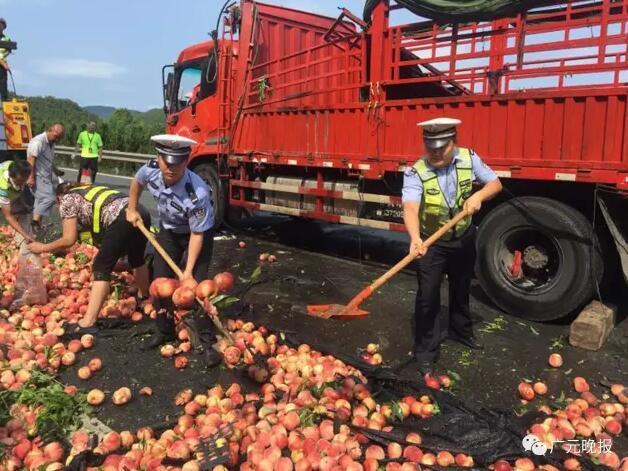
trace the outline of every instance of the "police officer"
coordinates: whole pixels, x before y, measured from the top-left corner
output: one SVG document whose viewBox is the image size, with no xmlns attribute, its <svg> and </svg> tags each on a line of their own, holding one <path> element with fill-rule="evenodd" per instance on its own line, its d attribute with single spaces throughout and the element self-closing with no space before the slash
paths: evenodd
<svg viewBox="0 0 628 471">
<path fill-rule="evenodd" d="M 26 246 L 24 240 L 30 242 L 34 240 L 30 233 L 26 228 L 27 224 L 27 220 L 31 209 L 26 200 L 26 196 L 24 192 L 31 192 L 26 187 L 26 183 L 32 171 L 31 165 L 25 160 L 20 160 L 12 161 L 10 160 L 0 164 L 0 204 L 3 215 L 8 223 L 16 232 L 15 240 L 19 247 L 21 254 L 25 252 Z"/>
<path fill-rule="evenodd" d="M 437 359 L 441 341 L 447 337 L 474 349 L 483 348 L 474 336 L 469 309 L 469 290 L 475 259 L 475 229 L 470 215 L 465 218 L 427 251 L 422 239 L 429 237 L 457 213 L 464 209 L 470 214 L 477 213 L 484 201 L 493 197 L 501 191 L 502 186 L 496 175 L 480 158 L 474 151 L 456 145 L 456 130 L 461 120 L 447 118 L 439 118 L 418 123 L 423 130 L 423 139 L 426 155 L 405 171 L 402 197 L 405 225 L 411 240 L 409 251 L 419 256 L 417 276 L 418 286 L 415 304 L 415 331 L 414 354 L 422 374 L 433 371 L 433 364 Z M 440 286 L 445 274 L 449 277 L 449 320 L 440 313 Z M 483 186 L 473 194 L 473 183 Z"/>
<path fill-rule="evenodd" d="M 200 177 L 187 168 L 187 163 L 194 141 L 177 135 L 158 135 L 151 138 L 159 157 L 140 168 L 131 184 L 127 214 L 128 221 L 136 225 L 139 217 L 137 206 L 142 189 L 147 188 L 157 202 L 160 224 L 157 240 L 176 263 L 182 267 L 182 280 L 192 278 L 200 281 L 208 278 L 213 246 L 214 227 L 214 218 L 211 200 L 211 190 Z M 220 362 L 220 357 L 211 347 L 215 337 L 211 321 L 207 315 L 193 316 L 188 320 L 196 330 L 203 344 L 206 364 L 211 367 Z M 153 348 L 174 338 L 174 320 L 172 314 L 172 306 L 158 301 L 156 307 L 159 312 L 163 308 L 169 311 L 166 315 L 158 314 L 156 322 L 157 332 L 145 348 Z M 157 252 L 153 264 L 153 277 L 174 277 L 174 274 L 163 258 Z"/>
</svg>

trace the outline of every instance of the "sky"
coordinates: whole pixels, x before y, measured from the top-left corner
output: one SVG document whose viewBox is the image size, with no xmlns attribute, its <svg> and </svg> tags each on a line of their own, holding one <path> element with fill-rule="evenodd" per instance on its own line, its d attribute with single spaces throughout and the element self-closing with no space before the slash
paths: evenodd
<svg viewBox="0 0 628 471">
<path fill-rule="evenodd" d="M 174 61 L 179 52 L 187 46 L 207 39 L 208 32 L 215 28 L 216 18 L 224 0 L 111 0 L 104 2 L 80 0 L 0 0 L 0 15 L 9 23 L 6 32 L 19 46 L 8 59 L 14 75 L 17 93 L 21 95 L 47 95 L 71 99 L 82 105 L 106 105 L 140 110 L 161 107 L 161 67 Z M 361 17 L 364 0 L 266 0 L 264 2 L 337 16 L 339 3 Z"/>
</svg>

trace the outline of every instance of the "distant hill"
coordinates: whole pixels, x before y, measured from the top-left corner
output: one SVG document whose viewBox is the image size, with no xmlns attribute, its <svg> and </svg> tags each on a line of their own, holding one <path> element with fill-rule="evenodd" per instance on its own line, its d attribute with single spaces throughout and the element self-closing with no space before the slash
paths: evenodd
<svg viewBox="0 0 628 471">
<path fill-rule="evenodd" d="M 55 123 L 63 123 L 66 129 L 66 133 L 60 144 L 74 146 L 78 135 L 86 126 L 89 121 L 96 121 L 98 131 L 102 136 L 106 149 L 130 152 L 151 153 L 154 149 L 150 142 L 150 136 L 156 134 L 163 133 L 165 128 L 165 117 L 163 111 L 159 109 L 154 109 L 142 112 L 105 106 L 93 106 L 83 107 L 70 100 L 47 96 L 43 97 L 24 97 L 30 104 L 33 135 L 40 133 L 49 126 Z"/>
<path fill-rule="evenodd" d="M 163 110 L 159 108 L 155 108 L 144 112 L 133 110 L 129 110 L 131 114 L 150 124 L 164 124 L 165 120 L 165 116 Z M 83 107 L 84 110 L 95 115 L 104 120 L 111 118 L 117 108 L 109 106 L 95 105 L 92 105 Z"/>
<path fill-rule="evenodd" d="M 83 107 L 83 109 L 97 116 L 102 119 L 108 119 L 112 116 L 116 109 L 115 107 L 95 105 L 93 106 L 87 106 Z"/>
</svg>

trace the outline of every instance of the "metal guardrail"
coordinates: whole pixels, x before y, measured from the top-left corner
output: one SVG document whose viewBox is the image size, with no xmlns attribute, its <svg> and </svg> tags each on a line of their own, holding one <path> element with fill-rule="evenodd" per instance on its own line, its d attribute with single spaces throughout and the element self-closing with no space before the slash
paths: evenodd
<svg viewBox="0 0 628 471">
<path fill-rule="evenodd" d="M 157 155 L 149 154 L 129 153 L 125 152 L 103 150 L 103 160 L 138 163 L 143 164 L 150 160 L 155 159 Z M 80 156 L 80 153 L 76 153 L 74 147 L 64 146 L 55 146 L 55 152 L 64 155 L 75 155 Z"/>
</svg>

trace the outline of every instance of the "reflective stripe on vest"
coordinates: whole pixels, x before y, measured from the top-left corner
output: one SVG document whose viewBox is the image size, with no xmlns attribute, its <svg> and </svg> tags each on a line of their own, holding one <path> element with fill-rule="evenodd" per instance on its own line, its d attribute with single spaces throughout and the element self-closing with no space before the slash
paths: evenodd
<svg viewBox="0 0 628 471">
<path fill-rule="evenodd" d="M 423 186 L 420 219 L 421 235 L 430 236 L 446 223 L 456 214 L 461 211 L 464 203 L 471 194 L 473 177 L 471 151 L 465 148 L 458 148 L 458 158 L 455 162 L 457 181 L 456 197 L 453 207 L 450 207 L 438 180 L 437 173 L 429 168 L 425 159 L 421 159 L 413 166 L 422 182 Z M 466 217 L 443 236 L 442 240 L 449 240 L 460 236 L 467 230 L 471 223 L 471 217 Z"/>
<path fill-rule="evenodd" d="M 19 197 L 22 191 L 16 191 L 13 187 L 9 179 L 9 168 L 13 162 L 11 159 L 0 164 L 0 189 L 3 195 L 9 199 L 9 201 L 13 201 Z"/>
<path fill-rule="evenodd" d="M 92 203 L 92 217 L 93 221 L 91 231 L 92 235 L 98 235 L 101 231 L 101 215 L 103 206 L 107 203 L 111 201 L 110 197 L 121 194 L 119 191 L 110 189 L 108 187 L 100 186 L 90 187 L 92 186 L 80 186 L 72 189 L 69 191 L 78 193 L 89 202 Z M 80 237 L 81 241 L 86 241 L 88 235 L 81 232 Z"/>
</svg>

